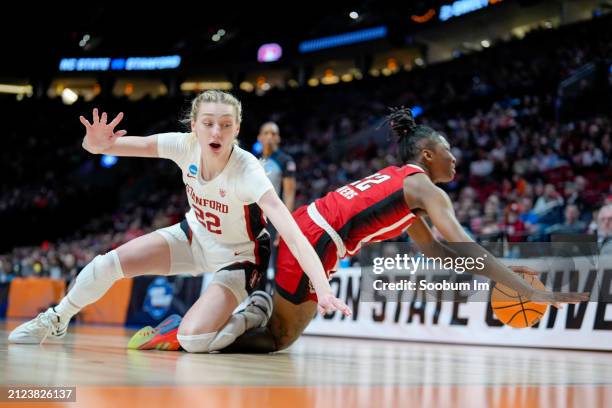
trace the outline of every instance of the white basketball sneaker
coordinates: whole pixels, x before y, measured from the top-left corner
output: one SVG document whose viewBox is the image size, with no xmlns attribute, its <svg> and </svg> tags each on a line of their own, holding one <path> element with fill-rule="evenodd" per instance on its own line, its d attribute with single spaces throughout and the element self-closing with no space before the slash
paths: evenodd
<svg viewBox="0 0 612 408">
<path fill-rule="evenodd" d="M 68 322 L 60 322 L 60 316 L 50 307 L 48 310 L 40 314 L 35 318 L 20 325 L 11 332 L 8 338 L 9 343 L 28 344 L 40 344 L 48 338 L 55 339 L 61 339 L 66 335 Z"/>
<path fill-rule="evenodd" d="M 266 291 L 254 291 L 250 297 L 250 301 L 245 308 L 245 309 L 238 312 L 244 314 L 247 326 L 245 331 L 257 327 L 262 327 L 266 326 L 271 316 L 273 308 L 273 303 L 272 298 Z"/>
<path fill-rule="evenodd" d="M 254 328 L 266 326 L 271 316 L 273 308 L 273 304 L 271 296 L 267 293 L 263 291 L 255 291 L 250 295 L 248 304 L 245 308 L 235 313 L 224 327 L 220 329 L 218 333 L 209 346 L 209 351 L 216 351 L 221 350 L 234 342 L 239 337 L 247 331 Z"/>
</svg>

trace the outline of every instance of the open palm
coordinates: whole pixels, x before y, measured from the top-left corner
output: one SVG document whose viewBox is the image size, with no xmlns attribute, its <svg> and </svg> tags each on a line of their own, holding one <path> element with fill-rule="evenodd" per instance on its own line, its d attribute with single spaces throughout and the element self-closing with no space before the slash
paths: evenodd
<svg viewBox="0 0 612 408">
<path fill-rule="evenodd" d="M 115 133 L 115 128 L 123 118 L 123 112 L 119 113 L 110 123 L 107 123 L 107 115 L 104 111 L 101 116 L 98 116 L 98 110 L 96 107 L 93 111 L 92 122 L 90 123 L 84 116 L 80 116 L 80 122 L 86 127 L 86 134 L 83 143 L 83 147 L 88 151 L 92 153 L 100 153 L 112 146 L 119 137 L 124 136 L 127 132 L 124 130 L 120 130 Z"/>
<path fill-rule="evenodd" d="M 352 315 L 350 308 L 341 300 L 335 297 L 331 292 L 327 294 L 317 295 L 318 299 L 318 310 L 323 316 L 327 313 L 331 313 L 337 310 L 348 316 Z"/>
</svg>

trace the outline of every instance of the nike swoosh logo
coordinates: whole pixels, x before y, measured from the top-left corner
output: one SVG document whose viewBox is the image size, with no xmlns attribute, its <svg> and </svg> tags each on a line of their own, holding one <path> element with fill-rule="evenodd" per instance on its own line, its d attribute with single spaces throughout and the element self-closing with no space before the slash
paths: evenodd
<svg viewBox="0 0 612 408">
<path fill-rule="evenodd" d="M 194 175 L 188 174 L 187 177 L 194 178 L 196 178 Z"/>
</svg>

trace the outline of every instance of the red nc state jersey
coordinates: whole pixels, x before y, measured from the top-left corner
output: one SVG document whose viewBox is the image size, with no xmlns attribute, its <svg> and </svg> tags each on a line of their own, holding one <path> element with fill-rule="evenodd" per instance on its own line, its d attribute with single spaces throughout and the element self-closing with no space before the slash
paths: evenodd
<svg viewBox="0 0 612 408">
<path fill-rule="evenodd" d="M 387 240 L 398 236 L 414 221 L 415 216 L 405 202 L 403 191 L 403 182 L 406 177 L 416 173 L 424 173 L 423 169 L 415 165 L 406 165 L 402 167 L 392 166 L 385 168 L 374 174 L 340 188 L 315 201 L 316 208 L 323 217 L 339 235 L 345 244 L 348 255 L 354 255 L 360 250 L 363 244 Z"/>
</svg>

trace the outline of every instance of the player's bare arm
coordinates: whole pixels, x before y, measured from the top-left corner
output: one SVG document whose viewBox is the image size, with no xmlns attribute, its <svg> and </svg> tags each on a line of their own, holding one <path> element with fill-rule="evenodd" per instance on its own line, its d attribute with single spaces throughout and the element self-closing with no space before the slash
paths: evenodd
<svg viewBox="0 0 612 408">
<path fill-rule="evenodd" d="M 145 137 L 135 136 L 126 136 L 127 130 L 114 130 L 123 118 L 123 112 L 119 113 L 112 121 L 108 122 L 108 115 L 104 111 L 100 116 L 97 109 L 93 109 L 91 122 L 83 116 L 80 116 L 80 122 L 86 127 L 86 134 L 83 140 L 82 147 L 87 151 L 93 154 L 108 154 L 116 156 L 141 157 L 149 157 L 153 158 L 158 157 L 157 144 L 157 135 Z"/>
<path fill-rule="evenodd" d="M 290 212 L 293 212 L 295 204 L 296 185 L 296 181 L 295 177 L 285 177 L 282 179 L 283 187 L 283 201 Z"/>
<path fill-rule="evenodd" d="M 342 301 L 334 296 L 328 280 L 322 265 L 316 253 L 301 231 L 286 207 L 275 192 L 271 189 L 264 194 L 258 203 L 263 212 L 270 220 L 284 240 L 292 253 L 296 258 L 311 281 L 318 297 L 318 309 L 320 313 L 332 312 L 338 310 L 348 316 L 351 312 L 347 305 Z"/>
<path fill-rule="evenodd" d="M 425 211 L 434 225 L 448 242 L 474 242 L 465 232 L 456 218 L 452 204 L 447 194 L 433 183 L 426 174 L 416 174 L 405 179 L 404 186 L 404 194 L 407 204 L 412 208 L 417 208 Z M 478 257 L 484 254 L 488 255 L 484 258 L 485 268 L 479 273 L 516 290 L 521 295 L 536 301 L 551 303 L 561 302 L 566 303 L 575 303 L 588 300 L 589 293 L 564 293 L 545 291 L 535 289 L 518 276 L 509 268 L 504 265 L 485 249 L 474 245 L 463 248 L 461 256 Z"/>
<path fill-rule="evenodd" d="M 412 240 L 427 257 L 450 257 L 459 256 L 456 252 L 436 239 L 433 234 L 427 223 L 423 218 L 426 215 L 420 216 L 418 214 L 415 220 L 407 230 L 408 234 Z M 539 275 L 539 272 L 525 266 L 516 265 L 514 266 L 509 266 L 507 267 L 516 273 L 530 275 Z"/>
</svg>

